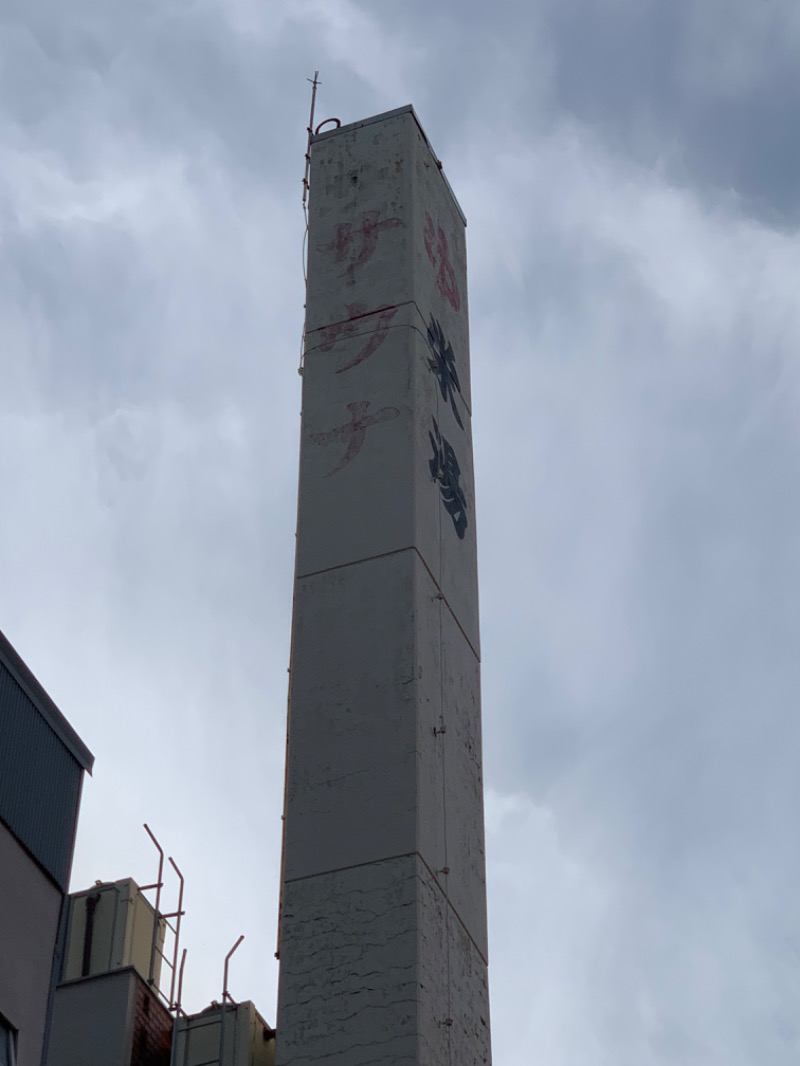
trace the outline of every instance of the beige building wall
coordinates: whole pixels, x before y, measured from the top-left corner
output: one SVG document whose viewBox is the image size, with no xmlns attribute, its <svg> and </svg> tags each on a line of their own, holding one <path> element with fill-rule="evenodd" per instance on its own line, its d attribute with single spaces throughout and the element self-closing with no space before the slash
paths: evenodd
<svg viewBox="0 0 800 1066">
<path fill-rule="evenodd" d="M 54 951 L 57 937 L 62 895 L 4 824 L 0 822 L 0 971 L 0 1012 L 19 1032 L 17 1066 L 40 1066 Z"/>
</svg>

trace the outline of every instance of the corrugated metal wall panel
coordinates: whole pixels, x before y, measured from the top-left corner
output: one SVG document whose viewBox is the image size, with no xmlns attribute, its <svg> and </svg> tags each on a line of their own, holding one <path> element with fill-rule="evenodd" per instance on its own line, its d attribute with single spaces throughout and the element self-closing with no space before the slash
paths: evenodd
<svg viewBox="0 0 800 1066">
<path fill-rule="evenodd" d="M 33 703 L 4 664 L 0 662 L 0 817 L 56 882 L 66 891 L 74 841 L 82 768 L 37 710 Z"/>
</svg>

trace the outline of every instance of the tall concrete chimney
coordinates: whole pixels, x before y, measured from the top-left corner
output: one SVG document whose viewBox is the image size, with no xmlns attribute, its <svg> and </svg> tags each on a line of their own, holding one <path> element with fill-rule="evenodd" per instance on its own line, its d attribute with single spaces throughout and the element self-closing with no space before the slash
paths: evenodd
<svg viewBox="0 0 800 1066">
<path fill-rule="evenodd" d="M 320 134 L 313 140 L 301 455 L 281 906 L 277 1066 L 368 1066 L 470 1066 L 490 1063 L 477 584 L 464 217 L 410 106 Z"/>
</svg>

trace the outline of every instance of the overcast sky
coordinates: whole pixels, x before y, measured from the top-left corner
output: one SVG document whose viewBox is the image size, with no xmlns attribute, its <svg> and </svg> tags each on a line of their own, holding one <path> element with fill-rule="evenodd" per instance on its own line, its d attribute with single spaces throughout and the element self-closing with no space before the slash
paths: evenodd
<svg viewBox="0 0 800 1066">
<path fill-rule="evenodd" d="M 241 932 L 247 937 L 231 964 L 231 990 L 274 1020 L 278 963 L 274 960 L 300 399 L 299 356 L 303 306 L 301 183 L 310 87 L 305 79 L 321 70 L 317 118 L 355 119 L 413 102 L 467 216 L 481 593 L 493 1042 L 495 1066 L 792 1066 L 800 1060 L 800 595 L 800 137 L 800 9 L 795 0 L 514 0 L 393 3 L 317 0 L 0 0 L 0 625 L 97 757 L 85 789 L 72 887 L 128 876 L 153 881 L 156 855 L 140 824 L 147 820 L 187 876 L 185 1008 L 198 1011 L 221 992 L 223 958 Z"/>
</svg>

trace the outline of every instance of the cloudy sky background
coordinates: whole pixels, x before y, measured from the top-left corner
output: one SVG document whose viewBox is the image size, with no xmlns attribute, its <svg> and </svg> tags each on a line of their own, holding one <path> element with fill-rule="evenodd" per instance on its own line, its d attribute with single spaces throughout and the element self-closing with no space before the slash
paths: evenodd
<svg viewBox="0 0 800 1066">
<path fill-rule="evenodd" d="M 790 1066 L 800 1060 L 800 846 L 799 842 L 800 542 L 800 137 L 800 10 L 794 0 L 558 0 L 394 4 L 350 0 L 0 0 L 0 625 L 98 758 L 85 790 L 72 887 L 125 876 L 153 880 L 156 856 L 140 824 L 147 820 L 187 876 L 185 1007 L 196 1011 L 221 994 L 223 957 L 241 932 L 247 936 L 231 965 L 231 990 L 274 1019 L 279 844 L 300 398 L 299 355 L 303 300 L 300 193 L 311 74 L 322 71 L 318 115 L 350 121 L 412 101 L 467 214 L 481 589 L 493 1029 L 496 1066 Z"/>
</svg>

